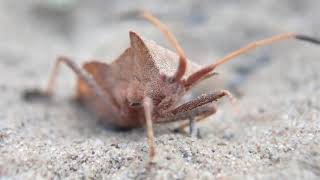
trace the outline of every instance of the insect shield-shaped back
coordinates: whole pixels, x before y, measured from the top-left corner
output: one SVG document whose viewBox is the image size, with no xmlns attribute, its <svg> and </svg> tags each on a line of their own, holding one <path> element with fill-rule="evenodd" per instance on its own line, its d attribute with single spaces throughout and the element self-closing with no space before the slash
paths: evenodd
<svg viewBox="0 0 320 180">
<path fill-rule="evenodd" d="M 141 73 L 147 73 L 151 79 L 151 74 L 153 79 L 159 78 L 161 76 L 169 77 L 173 77 L 177 71 L 179 63 L 179 56 L 174 52 L 157 44 L 153 41 L 141 38 L 138 34 L 134 32 L 130 32 L 131 47 L 134 52 L 135 58 L 138 58 L 139 67 L 143 67 L 144 71 L 138 71 Z M 202 67 L 194 63 L 187 59 L 187 68 L 183 78 L 184 79 L 201 68 Z M 139 70 L 138 68 L 133 70 Z"/>
<path fill-rule="evenodd" d="M 148 46 L 148 43 L 143 40 L 137 33 L 130 31 L 129 33 L 132 52 L 131 56 L 130 58 L 133 64 L 132 63 L 133 66 L 129 69 L 127 70 L 132 71 L 132 72 L 134 76 L 130 78 L 132 78 L 136 79 L 144 83 L 145 81 L 149 81 L 153 79 L 158 76 L 159 72 L 154 63 L 154 60 L 151 54 L 151 52 Z"/>
<path fill-rule="evenodd" d="M 178 92 L 181 87 L 175 82 L 167 81 L 174 76 L 177 71 L 179 63 L 179 56 L 171 50 L 164 48 L 160 46 L 153 41 L 142 39 L 138 34 L 134 32 L 130 32 L 130 36 L 131 46 L 132 53 L 129 62 L 125 62 L 131 66 L 126 66 L 132 70 L 131 79 L 137 80 L 141 82 L 144 86 L 145 94 L 153 99 L 155 104 L 160 101 L 167 96 L 180 96 Z M 200 66 L 193 63 L 187 59 L 187 68 L 185 74 L 182 79 L 184 79 L 194 72 L 201 68 Z"/>
</svg>

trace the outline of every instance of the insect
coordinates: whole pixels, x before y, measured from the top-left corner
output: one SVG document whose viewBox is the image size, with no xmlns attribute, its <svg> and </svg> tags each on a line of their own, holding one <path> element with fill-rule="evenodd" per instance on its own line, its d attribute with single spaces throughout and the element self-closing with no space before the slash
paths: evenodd
<svg viewBox="0 0 320 180">
<path fill-rule="evenodd" d="M 187 59 L 184 51 L 181 47 L 176 39 L 166 26 L 151 14 L 144 11 L 141 15 L 147 20 L 157 27 L 164 35 L 176 52 L 175 53 L 158 45 L 154 42 L 142 38 L 136 32 L 130 31 L 130 47 L 125 50 L 116 60 L 109 64 L 102 61 L 90 61 L 84 64 L 81 68 L 75 64 L 72 60 L 64 56 L 58 58 L 50 76 L 48 84 L 45 90 L 41 91 L 30 91 L 25 94 L 28 97 L 34 95 L 47 96 L 51 96 L 60 65 L 64 64 L 72 70 L 78 78 L 76 89 L 76 98 L 83 104 L 96 114 L 97 116 L 105 125 L 126 128 L 146 127 L 149 149 L 149 158 L 151 163 L 156 155 L 153 128 L 153 123 L 166 123 L 189 119 L 189 122 L 184 121 L 179 128 L 182 129 L 190 125 L 190 131 L 192 131 L 194 123 L 203 120 L 216 112 L 216 108 L 213 102 L 225 96 L 232 98 L 231 94 L 226 90 L 205 94 L 186 103 L 179 104 L 181 98 L 198 83 L 216 74 L 214 71 L 217 67 L 238 56 L 262 46 L 268 45 L 275 42 L 290 39 L 296 39 L 318 44 L 320 44 L 319 40 L 308 36 L 291 33 L 286 33 L 274 36 L 269 38 L 254 42 L 237 50 L 218 60 L 214 63 L 203 67 L 195 64 Z"/>
</svg>

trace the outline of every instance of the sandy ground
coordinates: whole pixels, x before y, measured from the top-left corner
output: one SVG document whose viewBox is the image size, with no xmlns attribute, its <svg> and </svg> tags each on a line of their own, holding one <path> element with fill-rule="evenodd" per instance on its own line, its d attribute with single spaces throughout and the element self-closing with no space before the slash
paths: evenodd
<svg viewBox="0 0 320 180">
<path fill-rule="evenodd" d="M 220 76 L 203 84 L 197 89 L 195 94 L 212 91 L 223 88 L 232 90 L 237 96 L 240 107 L 239 112 L 226 99 L 219 102 L 219 111 L 207 121 L 198 125 L 202 134 L 202 140 L 171 132 L 175 125 L 156 125 L 157 163 L 151 171 L 146 171 L 148 148 L 144 129 L 136 129 L 125 132 L 119 132 L 100 126 L 91 115 L 70 101 L 74 91 L 74 75 L 64 67 L 61 72 L 55 98 L 48 102 L 43 101 L 28 103 L 21 100 L 21 92 L 27 88 L 44 86 L 50 69 L 57 55 L 64 54 L 74 58 L 79 64 L 85 60 L 93 57 L 103 59 L 109 62 L 118 56 L 128 45 L 128 31 L 133 30 L 140 33 L 143 37 L 154 40 L 168 48 L 168 44 L 157 30 L 146 22 L 133 18 L 127 18 L 123 15 L 132 10 L 147 9 L 153 12 L 168 24 L 185 49 L 189 58 L 200 64 L 207 64 L 249 42 L 283 32 L 292 31 L 320 37 L 320 2 L 316 1 L 282 0 L 248 1 L 244 2 L 232 1 L 181 1 L 173 3 L 165 0 L 154 2 L 143 0 L 133 2 L 124 0 L 114 2 L 70 0 L 66 1 L 21 1 L 0 1 L 0 127 L 0 179 L 82 179 L 268 179 L 320 179 L 320 47 L 292 40 L 261 49 L 227 64 L 219 69 Z"/>
</svg>

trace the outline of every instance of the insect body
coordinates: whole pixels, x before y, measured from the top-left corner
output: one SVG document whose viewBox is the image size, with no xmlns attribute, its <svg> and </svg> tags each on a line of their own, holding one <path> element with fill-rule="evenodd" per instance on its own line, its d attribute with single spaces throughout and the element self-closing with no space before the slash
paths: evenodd
<svg viewBox="0 0 320 180">
<path fill-rule="evenodd" d="M 145 122 L 144 117 L 144 109 L 143 105 L 145 97 L 149 97 L 152 101 L 152 106 L 158 111 L 153 111 L 152 116 L 154 120 L 166 115 L 167 111 L 177 104 L 186 91 L 182 82 L 172 79 L 177 67 L 179 57 L 173 52 L 162 47 L 151 41 L 143 40 L 139 35 L 134 32 L 129 32 L 131 46 L 117 59 L 110 64 L 98 62 L 91 62 L 84 64 L 83 68 L 88 72 L 97 84 L 107 95 L 100 97 L 95 95 L 85 81 L 79 79 L 78 86 L 77 97 L 84 103 L 89 105 L 101 119 L 110 125 L 125 128 L 130 128 L 144 126 Z M 201 67 L 188 62 L 188 67 L 184 76 L 186 77 Z M 104 98 L 109 103 L 109 105 L 100 99 Z M 66 61 L 66 57 L 62 60 Z M 109 108 L 111 106 L 114 108 Z"/>
<path fill-rule="evenodd" d="M 144 39 L 134 32 L 129 32 L 130 40 L 130 47 L 125 50 L 117 59 L 110 64 L 97 61 L 91 61 L 84 64 L 82 69 L 75 64 L 68 57 L 59 57 L 56 63 L 49 80 L 48 86 L 42 94 L 47 96 L 51 95 L 58 68 L 61 63 L 65 64 L 74 71 L 78 78 L 77 89 L 77 99 L 96 114 L 101 121 L 108 125 L 123 128 L 132 128 L 146 126 L 148 138 L 150 160 L 152 160 L 155 154 L 154 136 L 152 126 L 153 123 L 163 123 L 176 121 L 190 119 L 190 126 L 195 121 L 199 121 L 215 113 L 216 109 L 213 102 L 225 96 L 231 97 L 230 93 L 225 90 L 203 95 L 195 99 L 183 104 L 178 104 L 183 96 L 195 85 L 199 82 L 214 75 L 214 70 L 220 65 L 238 56 L 261 46 L 267 45 L 277 41 L 293 38 L 310 42 L 320 44 L 320 41 L 310 37 L 291 33 L 282 34 L 252 43 L 238 50 L 231 53 L 213 64 L 203 67 L 197 65 L 186 59 L 185 53 L 169 30 L 157 19 L 148 13 L 143 13 L 143 17 L 147 19 L 162 31 L 170 43 L 175 49 L 177 54 L 156 44 L 156 43 Z M 180 126 L 180 128 L 188 127 L 188 122 Z"/>
</svg>

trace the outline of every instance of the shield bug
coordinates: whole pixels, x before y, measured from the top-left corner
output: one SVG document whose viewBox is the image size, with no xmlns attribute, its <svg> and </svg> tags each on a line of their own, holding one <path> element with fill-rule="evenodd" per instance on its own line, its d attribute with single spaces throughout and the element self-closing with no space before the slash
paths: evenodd
<svg viewBox="0 0 320 180">
<path fill-rule="evenodd" d="M 143 12 L 141 15 L 157 27 L 165 36 L 177 53 L 171 51 L 156 44 L 155 42 L 144 39 L 135 32 L 130 31 L 129 35 L 130 39 L 130 47 L 125 50 L 116 60 L 109 64 L 102 61 L 90 61 L 84 64 L 81 68 L 75 64 L 72 60 L 64 56 L 58 58 L 53 69 L 46 89 L 42 91 L 27 91 L 24 97 L 29 98 L 36 96 L 51 96 L 58 71 L 59 65 L 64 64 L 72 70 L 77 75 L 76 97 L 79 101 L 96 114 L 99 119 L 107 126 L 112 126 L 122 128 L 127 128 L 146 127 L 149 149 L 149 157 L 151 163 L 155 155 L 155 148 L 153 128 L 153 123 L 165 123 L 183 120 L 190 120 L 180 126 L 179 130 L 189 126 L 191 132 L 194 123 L 202 120 L 216 112 L 216 108 L 213 102 L 225 96 L 232 98 L 231 94 L 227 90 L 223 90 L 203 95 L 183 104 L 179 104 L 182 97 L 198 83 L 216 74 L 214 71 L 217 67 L 238 56 L 253 50 L 259 47 L 271 44 L 275 42 L 290 39 L 295 39 L 320 44 L 319 40 L 308 36 L 291 33 L 285 33 L 251 43 L 233 52 L 218 60 L 214 63 L 203 67 L 194 63 L 187 59 L 184 51 L 181 47 L 176 39 L 164 24 L 148 12 Z"/>
</svg>

